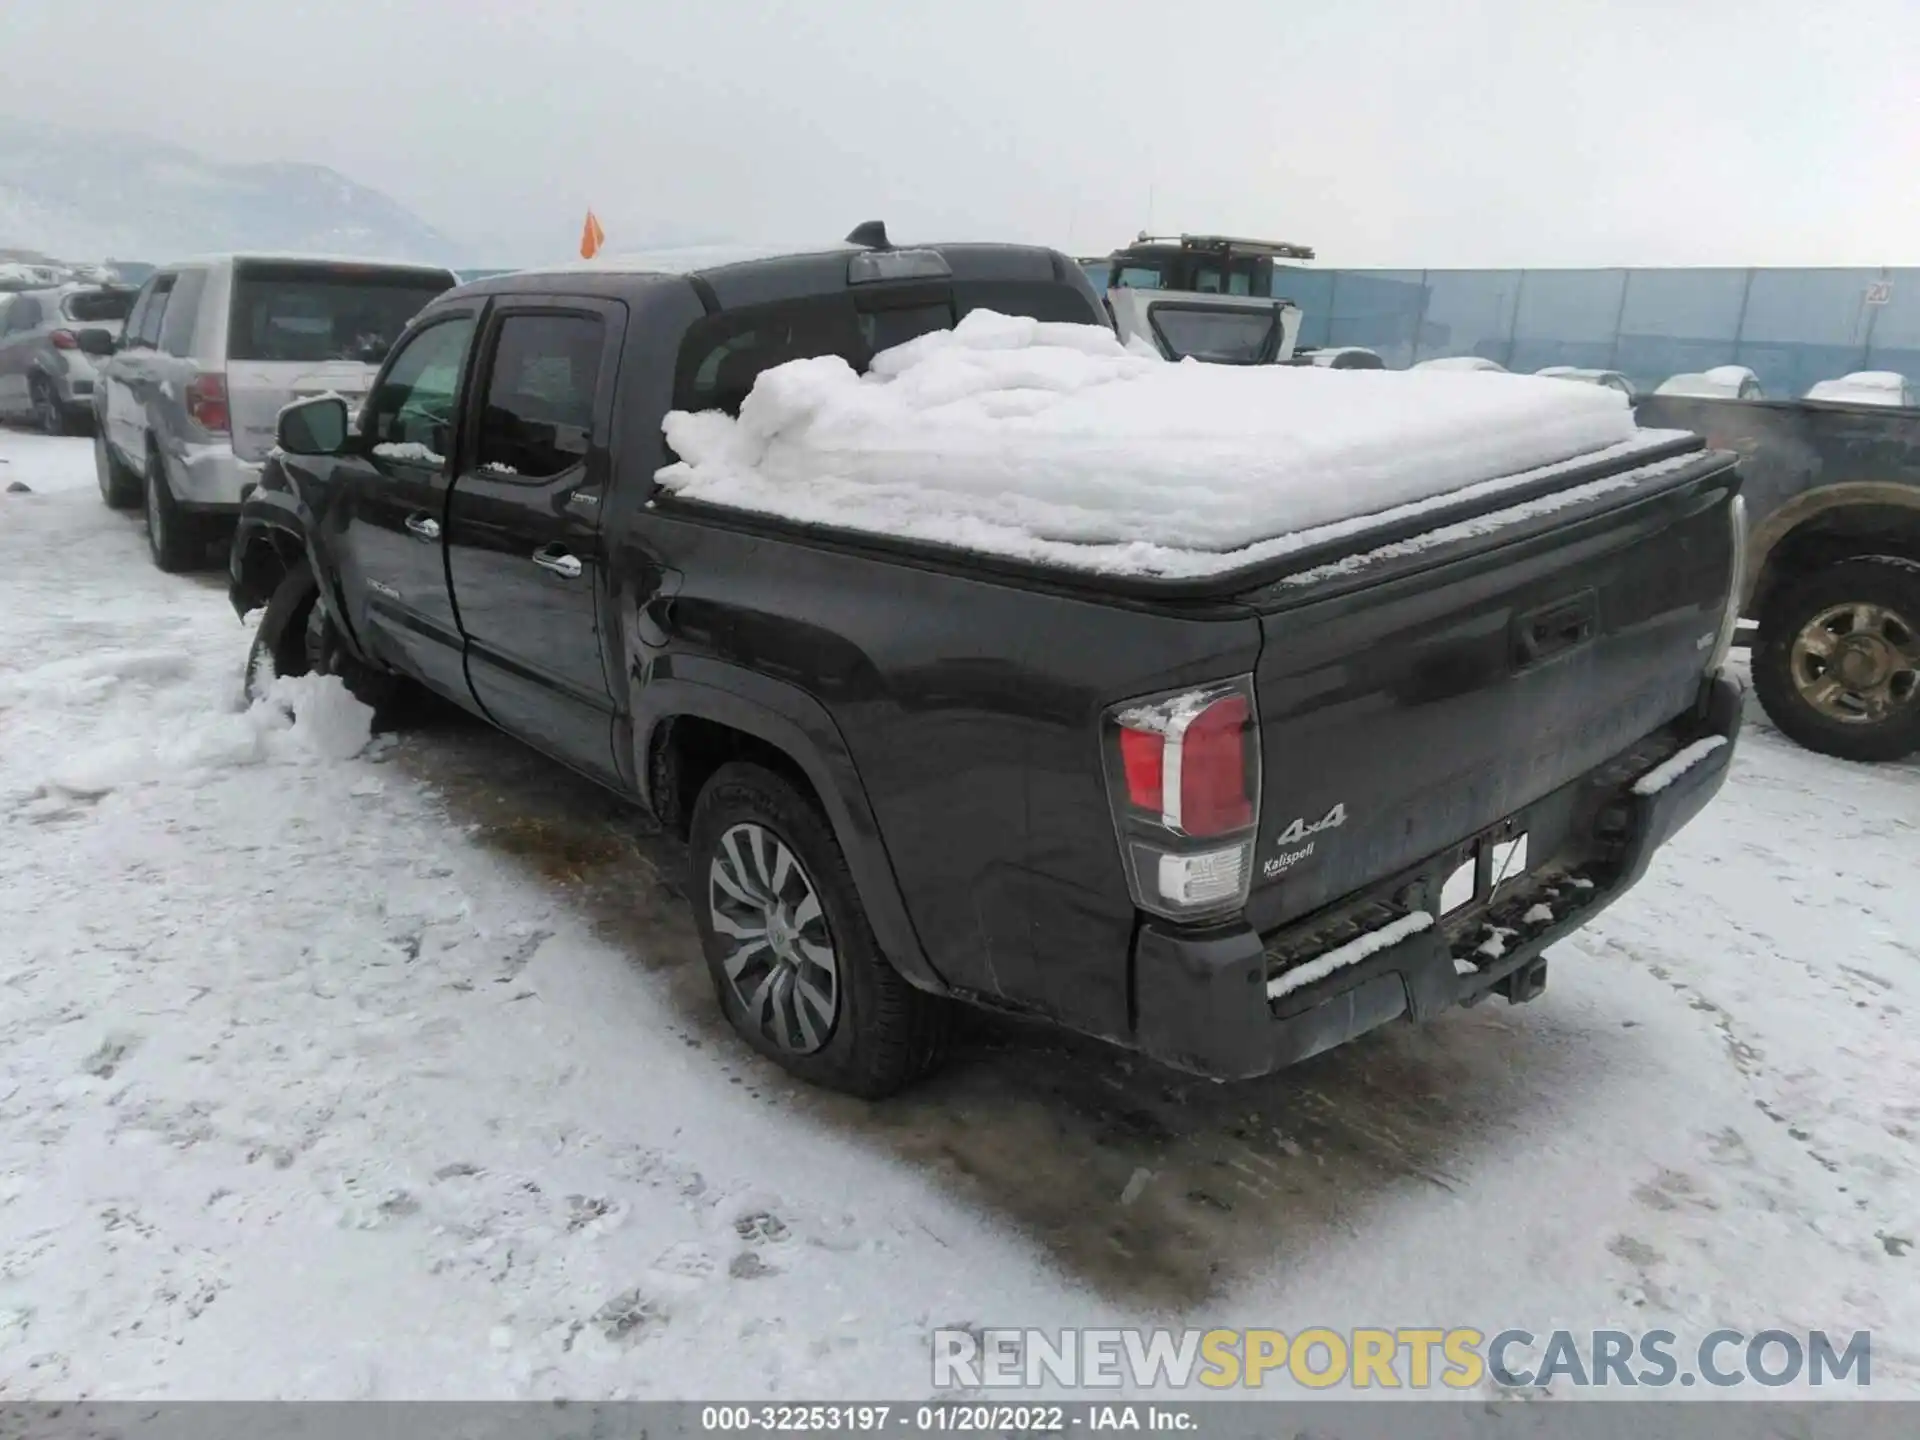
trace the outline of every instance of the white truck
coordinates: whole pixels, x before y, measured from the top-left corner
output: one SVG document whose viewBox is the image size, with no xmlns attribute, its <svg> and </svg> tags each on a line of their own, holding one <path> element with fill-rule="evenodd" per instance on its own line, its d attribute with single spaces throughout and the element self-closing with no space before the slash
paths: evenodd
<svg viewBox="0 0 1920 1440">
<path fill-rule="evenodd" d="M 1105 301 L 1122 340 L 1174 360 L 1186 359 L 1237 365 L 1308 363 L 1296 348 L 1303 311 L 1283 295 L 1275 293 L 1275 262 L 1312 260 L 1313 249 L 1295 244 L 1215 235 L 1150 236 L 1143 231 L 1134 242 L 1088 268 L 1106 267 Z"/>
</svg>

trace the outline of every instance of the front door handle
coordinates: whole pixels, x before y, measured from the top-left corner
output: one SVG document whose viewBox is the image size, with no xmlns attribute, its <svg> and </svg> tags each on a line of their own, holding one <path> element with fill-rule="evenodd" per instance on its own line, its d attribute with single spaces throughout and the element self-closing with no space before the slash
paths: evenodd
<svg viewBox="0 0 1920 1440">
<path fill-rule="evenodd" d="M 408 517 L 405 523 L 407 530 L 423 541 L 433 541 L 439 539 L 441 531 L 438 522 L 429 516 L 422 514 L 416 514 Z"/>
<path fill-rule="evenodd" d="M 534 552 L 532 558 L 536 565 L 564 578 L 575 579 L 583 573 L 583 566 L 580 559 L 557 545 L 550 545 Z"/>
</svg>

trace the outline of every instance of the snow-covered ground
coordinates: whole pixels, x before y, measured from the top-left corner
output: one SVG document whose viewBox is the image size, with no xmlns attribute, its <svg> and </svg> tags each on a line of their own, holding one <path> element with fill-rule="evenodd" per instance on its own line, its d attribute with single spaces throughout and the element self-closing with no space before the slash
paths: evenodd
<svg viewBox="0 0 1920 1440">
<path fill-rule="evenodd" d="M 316 687 L 244 713 L 236 682 L 247 639 L 216 576 L 167 578 L 149 566 L 137 522 L 100 505 L 87 444 L 0 432 L 0 522 L 0 1394 L 203 1397 L 922 1395 L 933 1326 L 1111 1324 L 1476 1326 L 1874 1330 L 1873 1394 L 1920 1391 L 1919 1231 L 1920 766 L 1856 768 L 1797 751 L 1754 717 L 1724 796 L 1668 849 L 1640 888 L 1554 957 L 1546 996 L 1387 1031 L 1261 1083 L 1221 1087 L 1192 1082 L 1095 1045 L 983 1019 L 948 1072 L 902 1100 L 871 1107 L 801 1090 L 732 1042 L 715 1020 L 668 846 L 616 802 L 476 725 L 442 721 L 355 755 L 354 713 Z"/>
</svg>

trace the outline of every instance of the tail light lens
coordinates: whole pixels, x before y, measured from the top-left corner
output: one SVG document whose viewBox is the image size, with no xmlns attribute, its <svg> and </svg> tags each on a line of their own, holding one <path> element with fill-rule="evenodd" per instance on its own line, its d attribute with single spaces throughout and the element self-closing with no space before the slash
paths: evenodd
<svg viewBox="0 0 1920 1440">
<path fill-rule="evenodd" d="M 51 331 L 49 335 L 49 341 L 55 349 L 64 350 L 75 350 L 79 348 L 76 335 L 70 330 L 62 328 Z"/>
<path fill-rule="evenodd" d="M 204 372 L 195 376 L 185 388 L 185 405 L 190 418 L 204 430 L 220 433 L 229 432 L 230 416 L 227 387 L 224 375 L 217 372 Z"/>
<path fill-rule="evenodd" d="M 1252 677 L 1245 676 L 1215 685 L 1129 702 L 1107 712 L 1103 738 L 1110 793 L 1134 899 L 1142 909 L 1174 918 L 1193 919 L 1231 912 L 1245 904 L 1251 877 L 1254 832 L 1259 812 L 1260 760 Z"/>
</svg>

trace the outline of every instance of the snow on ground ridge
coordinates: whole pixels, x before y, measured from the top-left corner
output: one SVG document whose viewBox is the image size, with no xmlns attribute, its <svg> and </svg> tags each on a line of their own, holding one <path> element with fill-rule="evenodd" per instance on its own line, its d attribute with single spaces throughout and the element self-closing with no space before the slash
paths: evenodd
<svg viewBox="0 0 1920 1440">
<path fill-rule="evenodd" d="M 1624 397 L 1600 387 L 1574 387 L 1529 377 L 1172 364 L 1132 352 L 1102 327 L 1040 322 L 976 310 L 952 330 L 929 333 L 877 356 L 864 377 L 835 355 L 793 361 L 760 374 L 737 419 L 717 411 L 669 414 L 664 431 L 680 461 L 658 475 L 668 490 L 691 499 L 1090 569 L 1200 574 L 1244 564 L 1250 547 L 1633 443 L 1640 437 Z"/>
</svg>

